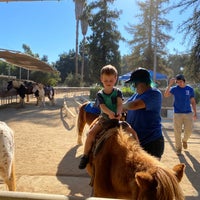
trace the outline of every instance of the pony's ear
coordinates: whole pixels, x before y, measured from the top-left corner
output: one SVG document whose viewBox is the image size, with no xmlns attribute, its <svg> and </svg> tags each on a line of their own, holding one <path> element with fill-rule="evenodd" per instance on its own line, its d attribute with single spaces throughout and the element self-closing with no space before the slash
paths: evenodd
<svg viewBox="0 0 200 200">
<path fill-rule="evenodd" d="M 158 185 L 157 184 L 153 177 L 150 173 L 144 172 L 137 172 L 135 175 L 135 179 L 137 184 L 140 189 L 145 190 L 149 190 L 151 188 L 153 189 L 154 188 Z"/>
<path fill-rule="evenodd" d="M 179 164 L 178 164 L 173 167 L 173 170 L 175 173 L 176 178 L 177 176 L 178 182 L 180 182 L 183 176 L 183 174 L 185 171 L 185 164 L 181 163 Z"/>
</svg>

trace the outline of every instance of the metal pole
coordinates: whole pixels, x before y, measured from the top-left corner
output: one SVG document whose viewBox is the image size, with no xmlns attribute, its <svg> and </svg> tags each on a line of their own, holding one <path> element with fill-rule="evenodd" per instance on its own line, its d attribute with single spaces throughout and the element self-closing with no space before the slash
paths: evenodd
<svg viewBox="0 0 200 200">
<path fill-rule="evenodd" d="M 156 76 L 157 62 L 157 43 L 158 29 L 158 0 L 156 0 L 155 13 L 155 37 L 154 52 L 154 68 L 153 73 L 154 71 L 153 76 L 153 81 L 156 82 Z"/>
<path fill-rule="evenodd" d="M 29 70 L 27 70 L 27 80 L 29 80 Z"/>
<path fill-rule="evenodd" d="M 76 22 L 76 47 L 75 62 L 75 74 L 76 78 L 78 74 L 78 38 L 79 30 L 78 32 L 79 23 L 79 19 L 77 19 Z"/>
<path fill-rule="evenodd" d="M 21 66 L 19 69 L 19 78 L 21 81 Z"/>
<path fill-rule="evenodd" d="M 85 55 L 85 37 L 84 35 L 83 42 L 83 48 L 82 55 L 83 53 L 82 57 L 82 61 L 81 72 L 81 80 L 83 83 L 84 69 L 84 59 L 85 61 L 84 57 L 85 59 L 84 53 Z"/>
</svg>

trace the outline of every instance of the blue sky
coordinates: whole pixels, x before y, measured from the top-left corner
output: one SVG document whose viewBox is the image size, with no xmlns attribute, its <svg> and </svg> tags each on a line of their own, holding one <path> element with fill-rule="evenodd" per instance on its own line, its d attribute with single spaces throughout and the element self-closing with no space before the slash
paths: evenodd
<svg viewBox="0 0 200 200">
<path fill-rule="evenodd" d="M 0 48 L 3 49 L 15 50 L 23 52 L 22 45 L 23 44 L 29 45 L 33 53 L 38 53 L 40 56 L 47 55 L 50 63 L 58 60 L 60 54 L 67 52 L 71 49 L 75 49 L 75 35 L 76 31 L 75 10 L 75 6 L 73 0 L 51 1 L 21 2 L 13 2 L 5 3 L 7 2 L 0 3 L 0 21 L 1 27 Z M 124 11 L 120 16 L 120 20 L 117 21 L 118 29 L 126 39 L 131 39 L 131 36 L 124 28 L 128 23 L 135 24 L 136 22 L 135 16 L 139 10 L 136 6 L 136 0 L 117 0 L 113 6 Z M 180 52 L 184 52 L 188 50 L 189 47 L 187 41 L 182 44 L 182 35 L 177 33 L 177 25 L 187 18 L 187 13 L 181 15 L 176 11 L 169 13 L 169 20 L 175 20 L 173 23 L 173 31 L 169 32 L 176 39 L 169 43 L 167 47 L 170 53 L 175 53 L 174 48 Z M 130 48 L 126 43 L 120 42 L 120 49 L 121 55 L 130 53 Z M 81 34 L 79 36 L 79 42 L 82 38 Z M 80 28 L 79 31 L 81 33 Z M 87 35 L 89 34 L 89 30 Z"/>
</svg>

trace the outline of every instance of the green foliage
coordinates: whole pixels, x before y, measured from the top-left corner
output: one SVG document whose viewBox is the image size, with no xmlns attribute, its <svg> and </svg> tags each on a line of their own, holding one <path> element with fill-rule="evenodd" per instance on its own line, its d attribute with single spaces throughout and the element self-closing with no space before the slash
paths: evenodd
<svg viewBox="0 0 200 200">
<path fill-rule="evenodd" d="M 199 88 L 195 88 L 194 90 L 195 94 L 195 98 L 197 105 L 200 101 L 200 89 Z"/>
<path fill-rule="evenodd" d="M 37 82 L 47 85 L 56 86 L 59 81 L 60 81 L 60 77 L 59 73 L 48 73 L 37 71 L 32 71 L 30 74 L 30 79 L 36 82 Z"/>
<path fill-rule="evenodd" d="M 190 56 L 190 61 L 188 65 L 186 66 L 185 70 L 186 72 L 184 73 L 188 76 L 186 77 L 189 78 L 190 82 L 196 83 L 194 82 L 200 82 L 200 66 L 199 68 L 200 62 L 200 36 L 199 36 L 196 41 L 193 47 L 192 48 Z"/>
<path fill-rule="evenodd" d="M 121 88 L 121 90 L 123 94 L 124 97 L 129 97 L 133 95 L 134 93 L 131 89 L 130 87 L 125 87 Z"/>
<path fill-rule="evenodd" d="M 77 87 L 81 86 L 81 80 L 80 82 L 81 78 L 79 73 L 77 76 L 77 78 L 75 74 L 69 73 L 66 78 L 64 84 L 69 87 Z"/>
<path fill-rule="evenodd" d="M 103 88 L 101 86 L 97 86 L 90 89 L 90 98 L 89 96 L 90 100 L 95 100 L 97 92 Z M 131 89 L 130 87 L 125 87 L 121 88 L 121 90 L 123 94 L 124 97 L 129 97 L 133 95 L 134 93 Z"/>
<path fill-rule="evenodd" d="M 96 97 L 97 92 L 103 88 L 101 86 L 97 86 L 95 87 L 90 89 L 90 97 L 89 95 L 90 100 L 94 101 Z"/>
<path fill-rule="evenodd" d="M 151 0 L 145 0 L 143 1 L 137 1 L 137 3 L 140 11 L 139 15 L 138 12 L 136 16 L 138 19 L 138 24 L 136 25 L 129 24 L 126 28 L 129 33 L 131 34 L 133 39 L 128 42 L 133 50 L 132 56 L 131 54 L 132 59 L 131 59 L 135 66 L 140 67 L 144 67 L 149 69 L 153 69 L 154 60 L 155 42 L 156 40 L 157 59 L 165 54 L 164 50 L 166 47 L 166 45 L 172 38 L 163 31 L 164 29 L 168 30 L 172 29 L 171 22 L 163 17 L 166 13 L 164 6 L 169 0 L 155 1 Z M 160 64 L 158 62 L 158 67 Z"/>
<path fill-rule="evenodd" d="M 59 56 L 59 60 L 56 62 L 55 67 L 59 72 L 60 70 L 61 82 L 63 83 L 65 81 L 68 74 L 73 73 L 71 74 L 75 73 L 75 52 L 72 50 L 71 49 L 68 53 L 64 53 Z"/>
</svg>

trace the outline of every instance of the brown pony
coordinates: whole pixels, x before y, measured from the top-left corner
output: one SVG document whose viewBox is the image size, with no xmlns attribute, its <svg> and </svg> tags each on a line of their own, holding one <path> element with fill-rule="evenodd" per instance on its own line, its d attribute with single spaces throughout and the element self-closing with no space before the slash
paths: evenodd
<svg viewBox="0 0 200 200">
<path fill-rule="evenodd" d="M 83 131 L 86 124 L 88 125 L 92 125 L 91 124 L 95 119 L 99 117 L 99 114 L 96 114 L 91 112 L 87 112 L 85 108 L 86 108 L 86 106 L 91 102 L 86 102 L 84 103 L 80 106 L 78 116 L 77 123 L 77 127 L 78 137 L 77 142 L 80 146 L 81 145 L 83 144 L 82 139 L 83 135 Z"/>
<path fill-rule="evenodd" d="M 92 178 L 90 183 L 93 187 L 93 197 L 114 198 L 124 199 L 145 200 L 184 200 L 184 196 L 179 184 L 183 176 L 185 168 L 185 164 L 179 164 L 173 167 L 173 169 L 169 169 L 154 157 L 145 152 L 134 139 L 124 132 L 120 126 L 106 130 L 105 134 L 111 136 L 105 140 L 103 146 L 95 156 L 90 152 L 89 162 L 86 168 L 89 174 Z"/>
</svg>

